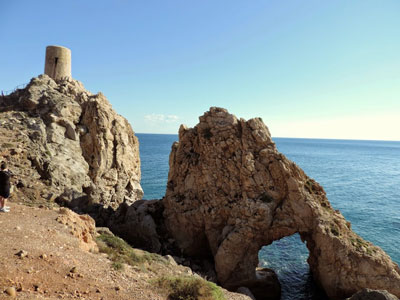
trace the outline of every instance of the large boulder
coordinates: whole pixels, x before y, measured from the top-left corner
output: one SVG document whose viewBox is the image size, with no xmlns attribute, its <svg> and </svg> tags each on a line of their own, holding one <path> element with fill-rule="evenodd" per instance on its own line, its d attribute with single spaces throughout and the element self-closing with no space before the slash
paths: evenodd
<svg viewBox="0 0 400 300">
<path fill-rule="evenodd" d="M 77 203 L 75 195 L 79 195 L 80 203 L 98 203 L 106 207 L 110 206 L 115 208 L 124 202 L 130 204 L 142 197 L 143 193 L 140 184 L 140 165 L 138 141 L 128 121 L 114 111 L 108 101 L 101 93 L 94 95 L 87 91 L 79 81 L 67 78 L 55 81 L 45 74 L 31 80 L 25 88 L 16 91 L 8 96 L 0 97 L 0 120 L 2 124 L 0 131 L 0 142 L 9 147 L 1 152 L 22 179 L 29 182 L 24 186 L 35 186 L 39 180 L 46 186 L 46 197 L 53 199 L 62 195 L 63 200 L 68 199 Z M 40 186 L 34 190 L 44 190 Z M 81 196 L 86 194 L 86 200 Z"/>
<path fill-rule="evenodd" d="M 309 251 L 308 262 L 315 280 L 325 291 L 330 298 L 341 299 L 348 297 L 363 288 L 384 289 L 400 297 L 400 269 L 383 250 L 366 241 L 353 232 L 350 225 L 339 211 L 332 208 L 322 187 L 307 175 L 294 163 L 278 152 L 267 128 L 260 118 L 247 120 L 237 118 L 221 108 L 212 108 L 201 117 L 199 124 L 192 128 L 181 126 L 179 133 L 179 141 L 172 146 L 166 195 L 163 201 L 165 207 L 164 214 L 167 227 L 184 253 L 196 256 L 213 256 L 219 283 L 233 291 L 256 278 L 256 270 L 260 248 L 286 236 L 299 233 Z"/>
<path fill-rule="evenodd" d="M 353 295 L 349 300 L 398 300 L 398 298 L 385 290 L 380 290 L 362 289 L 362 290 Z"/>
</svg>

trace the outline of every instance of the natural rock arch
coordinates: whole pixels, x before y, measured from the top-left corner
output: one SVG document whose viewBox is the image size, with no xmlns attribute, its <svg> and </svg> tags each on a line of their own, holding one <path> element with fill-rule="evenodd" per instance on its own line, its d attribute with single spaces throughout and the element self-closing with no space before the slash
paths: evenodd
<svg viewBox="0 0 400 300">
<path fill-rule="evenodd" d="M 385 289 L 400 297 L 400 269 L 381 249 L 362 239 L 351 230 L 350 225 L 339 212 L 332 208 L 322 187 L 307 175 L 294 163 L 278 152 L 267 128 L 261 119 L 239 120 L 224 109 L 212 108 L 200 118 L 200 123 L 192 129 L 181 126 L 179 133 L 179 143 L 174 143 L 170 156 L 170 167 L 166 195 L 163 201 L 165 208 L 164 215 L 169 232 L 173 235 L 181 249 L 189 255 L 213 255 L 218 279 L 221 284 L 230 289 L 235 289 L 255 279 L 255 268 L 258 263 L 258 252 L 261 247 L 281 238 L 298 232 L 310 251 L 308 262 L 314 277 L 330 298 L 343 298 L 353 294 L 362 288 Z"/>
<path fill-rule="evenodd" d="M 299 234 L 293 234 L 295 235 L 285 237 L 279 240 L 275 241 L 270 245 L 262 247 L 259 252 L 259 268 L 268 268 L 275 271 L 279 279 L 282 288 L 281 299 L 297 299 L 302 297 L 305 299 L 325 299 L 327 298 L 325 294 L 314 282 L 307 260 L 309 253 L 305 243 L 301 239 Z"/>
</svg>

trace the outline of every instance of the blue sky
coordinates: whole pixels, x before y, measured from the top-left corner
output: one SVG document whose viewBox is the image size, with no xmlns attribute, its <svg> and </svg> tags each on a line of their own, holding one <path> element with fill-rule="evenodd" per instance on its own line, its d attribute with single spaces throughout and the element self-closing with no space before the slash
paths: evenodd
<svg viewBox="0 0 400 300">
<path fill-rule="evenodd" d="M 221 106 L 242 118 L 262 117 L 274 136 L 400 140 L 400 1 L 367 1 L 312 1 L 298 0 L 272 1 L 162 0 L 130 1 L 126 0 L 98 1 L 16 1 L 0 0 L 0 90 L 10 90 L 43 72 L 46 45 L 61 45 L 72 49 L 72 75 L 94 93 L 102 91 L 118 112 L 129 120 L 136 132 L 159 133 L 177 133 L 180 123 L 195 126 L 199 117 L 211 106 Z"/>
</svg>

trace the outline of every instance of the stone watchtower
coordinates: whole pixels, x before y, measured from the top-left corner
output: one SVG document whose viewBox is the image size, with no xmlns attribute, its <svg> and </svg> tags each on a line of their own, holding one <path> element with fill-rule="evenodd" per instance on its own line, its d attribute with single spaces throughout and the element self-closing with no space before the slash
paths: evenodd
<svg viewBox="0 0 400 300">
<path fill-rule="evenodd" d="M 46 46 L 45 70 L 45 74 L 49 76 L 55 80 L 61 79 L 67 77 L 71 78 L 71 50 L 67 48 L 60 46 Z"/>
</svg>

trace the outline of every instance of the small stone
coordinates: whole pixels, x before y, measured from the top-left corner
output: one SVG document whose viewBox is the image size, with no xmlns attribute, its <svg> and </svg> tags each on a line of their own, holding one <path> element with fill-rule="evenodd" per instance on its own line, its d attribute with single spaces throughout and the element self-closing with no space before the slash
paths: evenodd
<svg viewBox="0 0 400 300">
<path fill-rule="evenodd" d="M 170 265 L 176 266 L 177 264 L 177 263 L 174 258 L 170 255 L 165 255 L 167 256 L 164 256 Z"/>
<path fill-rule="evenodd" d="M 39 257 L 42 259 L 47 259 L 47 255 L 45 254 L 41 254 Z"/>
<path fill-rule="evenodd" d="M 71 268 L 70 273 L 76 273 L 77 271 L 77 267 L 75 266 Z"/>
<path fill-rule="evenodd" d="M 17 184 L 16 183 L 17 188 L 21 188 L 25 187 L 25 185 L 22 180 L 19 180 Z"/>
<path fill-rule="evenodd" d="M 13 287 L 8 287 L 5 291 L 5 293 L 12 297 L 16 297 L 16 289 Z"/>
<path fill-rule="evenodd" d="M 15 148 L 17 149 L 12 149 L 11 153 L 12 151 L 11 155 L 12 153 L 12 155 L 21 154 L 22 150 L 19 148 Z"/>
<path fill-rule="evenodd" d="M 27 256 L 28 254 L 28 252 L 24 250 L 21 250 L 14 255 L 16 255 L 20 257 L 21 259 Z"/>
<path fill-rule="evenodd" d="M 118 286 L 116 286 L 115 289 L 116 291 L 120 291 L 118 290 L 122 289 Z"/>
</svg>

